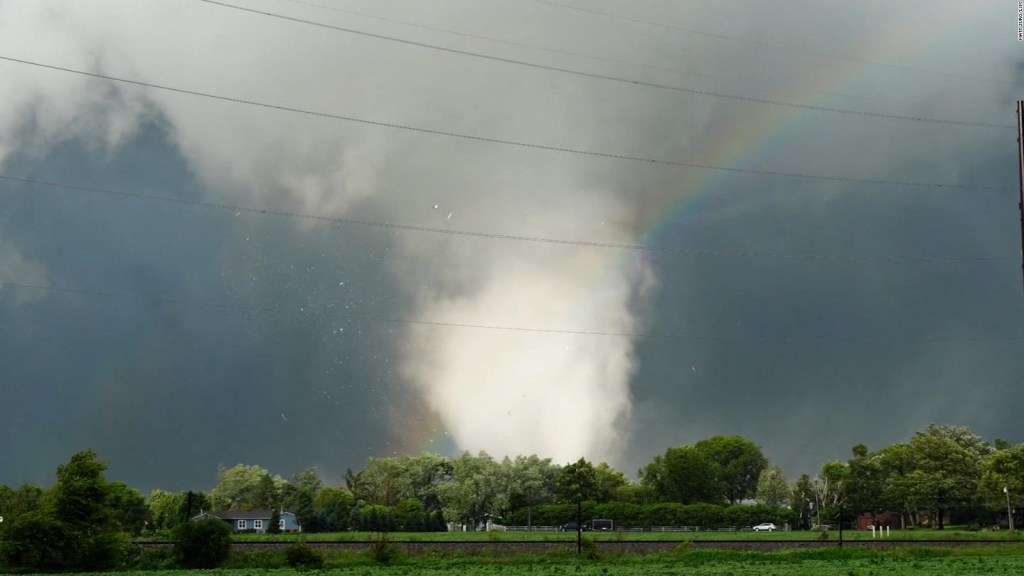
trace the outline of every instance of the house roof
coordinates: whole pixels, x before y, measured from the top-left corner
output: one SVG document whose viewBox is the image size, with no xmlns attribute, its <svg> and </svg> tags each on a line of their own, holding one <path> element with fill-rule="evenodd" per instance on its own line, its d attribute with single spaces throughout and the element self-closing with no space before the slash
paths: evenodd
<svg viewBox="0 0 1024 576">
<path fill-rule="evenodd" d="M 273 510 L 264 509 L 259 510 L 230 510 L 206 512 L 206 514 L 225 520 L 269 520 L 273 514 Z M 281 513 L 282 516 L 286 515 L 295 516 L 290 512 L 285 511 Z"/>
</svg>

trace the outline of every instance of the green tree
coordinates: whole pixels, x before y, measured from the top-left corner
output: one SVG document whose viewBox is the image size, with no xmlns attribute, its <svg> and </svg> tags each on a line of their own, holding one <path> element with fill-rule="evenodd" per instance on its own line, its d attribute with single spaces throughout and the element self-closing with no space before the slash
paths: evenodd
<svg viewBox="0 0 1024 576">
<path fill-rule="evenodd" d="M 303 532 L 309 532 L 313 533 L 323 531 L 314 507 L 315 495 L 310 489 L 297 489 L 293 494 L 288 497 L 283 506 L 285 510 L 295 514 L 296 520 L 302 528 Z"/>
<path fill-rule="evenodd" d="M 239 464 L 229 469 L 221 467 L 218 471 L 218 485 L 209 493 L 214 510 L 238 510 L 269 509 L 278 504 L 282 489 L 287 483 L 279 476 L 271 476 L 268 470 L 255 465 L 250 466 Z"/>
<path fill-rule="evenodd" d="M 23 483 L 18 489 L 12 489 L 6 486 L 0 486 L 0 514 L 9 522 L 21 514 L 40 510 L 44 507 L 46 491 L 39 487 Z"/>
<path fill-rule="evenodd" d="M 563 502 L 575 503 L 586 500 L 597 500 L 598 494 L 598 477 L 594 466 L 583 458 L 562 468 L 556 479 L 556 493 Z"/>
<path fill-rule="evenodd" d="M 465 452 L 460 456 L 452 460 L 452 472 L 451 479 L 440 483 L 435 489 L 445 518 L 450 521 L 472 524 L 481 522 L 488 516 L 495 517 L 502 516 L 509 509 L 510 499 L 509 475 L 485 451 L 475 455 Z"/>
<path fill-rule="evenodd" d="M 596 477 L 596 500 L 600 503 L 605 503 L 614 500 L 619 490 L 624 487 L 630 484 L 629 479 L 621 472 L 612 468 L 607 462 L 601 462 L 594 468 Z"/>
<path fill-rule="evenodd" d="M 326 487 L 320 490 L 314 503 L 314 508 L 321 520 L 326 531 L 330 532 L 346 530 L 349 526 L 350 520 L 355 503 L 355 499 L 351 492 L 345 488 Z"/>
<path fill-rule="evenodd" d="M 793 486 L 790 497 L 790 503 L 792 508 L 796 513 L 799 519 L 799 523 L 802 528 L 806 528 L 810 527 L 810 519 L 815 510 L 816 499 L 812 479 L 806 474 L 802 474 Z"/>
<path fill-rule="evenodd" d="M 176 528 L 173 535 L 173 551 L 176 561 L 181 567 L 192 569 L 215 568 L 224 563 L 230 555 L 232 528 L 225 522 L 215 518 L 205 518 L 183 523 Z"/>
<path fill-rule="evenodd" d="M 535 454 L 527 456 L 520 455 L 511 463 L 510 502 L 510 508 L 515 509 L 527 508 L 526 521 L 527 525 L 533 526 L 532 513 L 533 508 L 540 504 L 551 504 L 556 501 L 555 486 L 559 471 L 559 467 L 553 464 L 550 458 L 542 459 Z"/>
<path fill-rule="evenodd" d="M 676 502 L 682 504 L 691 504 L 700 502 L 718 504 L 723 500 L 721 485 L 718 479 L 718 468 L 702 451 L 690 446 L 681 446 L 667 449 L 664 455 L 659 455 L 640 471 L 641 484 L 649 488 L 658 500 L 665 502 Z"/>
<path fill-rule="evenodd" d="M 370 458 L 366 466 L 359 474 L 358 488 L 359 492 L 359 498 L 369 504 L 385 506 L 394 506 L 404 498 L 410 497 L 413 493 L 410 476 L 402 459 L 387 457 L 385 458 Z"/>
<path fill-rule="evenodd" d="M 830 523 L 834 520 L 841 521 L 840 514 L 848 501 L 848 492 L 850 473 L 847 463 L 837 460 L 824 463 L 818 475 L 813 481 L 813 485 L 816 497 L 816 508 L 819 515 L 819 523 Z"/>
<path fill-rule="evenodd" d="M 96 569 L 113 567 L 121 557 L 124 542 L 115 516 L 109 508 L 109 498 L 112 490 L 102 474 L 108 465 L 97 460 L 94 451 L 86 450 L 73 455 L 67 464 L 59 466 L 57 470 L 57 482 L 53 488 L 53 517 L 65 526 L 68 536 L 66 544 L 75 566 L 87 569 Z"/>
<path fill-rule="evenodd" d="M 10 520 L 5 518 L 6 527 L 0 533 L 0 557 L 8 566 L 38 570 L 53 570 L 66 569 L 76 565 L 79 551 L 68 544 L 75 540 L 64 524 L 49 513 L 37 510 L 20 514 Z"/>
<path fill-rule="evenodd" d="M 122 531 L 134 536 L 139 535 L 146 526 L 150 519 L 150 511 L 146 503 L 145 499 L 137 489 L 133 488 L 122 482 L 110 482 L 108 486 L 108 495 L 107 506 L 112 512 L 114 519 Z"/>
<path fill-rule="evenodd" d="M 1024 443 L 1012 447 L 1008 446 L 997 450 L 984 459 L 982 476 L 978 488 L 980 498 L 987 508 L 1002 513 L 1006 511 L 1007 499 L 1014 508 L 1018 508 L 1024 494 Z"/>
<path fill-rule="evenodd" d="M 270 517 L 266 532 L 269 534 L 279 534 L 283 531 L 281 529 L 280 522 L 281 516 L 279 508 L 274 508 Z"/>
<path fill-rule="evenodd" d="M 787 481 L 781 468 L 776 465 L 768 465 L 761 473 L 758 479 L 756 494 L 756 498 L 760 503 L 775 506 L 782 506 L 787 504 L 790 499 L 790 490 Z"/>
<path fill-rule="evenodd" d="M 154 489 L 150 493 L 146 501 L 151 519 L 151 528 L 154 530 L 169 530 L 174 528 L 183 520 L 180 512 L 181 500 L 179 495 L 159 489 Z"/>
<path fill-rule="evenodd" d="M 724 498 L 731 504 L 735 504 L 747 498 L 753 497 L 756 492 L 757 482 L 761 472 L 768 464 L 759 447 L 751 441 L 739 436 L 716 436 L 697 442 L 693 447 L 711 462 L 715 463 L 717 468 L 717 479 L 721 487 Z"/>
<path fill-rule="evenodd" d="M 870 453 L 867 447 L 861 443 L 852 448 L 853 457 L 847 462 L 849 471 L 847 487 L 848 505 L 853 513 L 870 513 L 873 517 L 886 509 L 888 504 L 885 494 L 885 472 L 883 466 L 883 459 L 880 455 Z"/>
<path fill-rule="evenodd" d="M 981 479 L 983 462 L 993 451 L 992 447 L 965 427 L 929 424 L 925 430 L 914 434 L 909 445 L 914 464 L 914 471 L 907 477 L 908 486 L 917 501 L 934 513 L 937 529 L 943 529 L 946 514 L 949 510 L 958 509 L 973 510 L 977 504 L 978 487 Z"/>
</svg>

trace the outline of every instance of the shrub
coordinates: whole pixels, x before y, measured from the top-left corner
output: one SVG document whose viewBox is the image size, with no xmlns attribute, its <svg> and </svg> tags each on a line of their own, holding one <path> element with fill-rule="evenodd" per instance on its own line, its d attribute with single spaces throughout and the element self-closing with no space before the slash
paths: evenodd
<svg viewBox="0 0 1024 576">
<path fill-rule="evenodd" d="M 174 552 L 172 549 L 163 547 L 151 549 L 139 549 L 130 555 L 128 567 L 132 570 L 144 571 L 165 570 L 170 570 L 176 567 Z"/>
<path fill-rule="evenodd" d="M 230 554 L 231 546 L 231 528 L 226 522 L 215 518 L 208 518 L 203 520 L 185 522 L 175 529 L 173 539 L 174 558 L 180 567 L 187 568 L 212 568 L 217 567 L 224 563 Z"/>
<path fill-rule="evenodd" d="M 23 514 L 15 518 L 11 524 L 3 533 L 0 542 L 0 556 L 12 567 L 39 569 L 54 569 L 66 567 L 74 561 L 77 556 L 77 550 L 67 545 L 70 539 L 65 525 L 43 511 L 36 511 Z"/>
<path fill-rule="evenodd" d="M 284 550 L 287 565 L 294 568 L 319 568 L 323 566 L 324 562 L 324 556 L 319 552 L 309 547 L 302 543 L 295 543 Z"/>
<path fill-rule="evenodd" d="M 381 533 L 371 546 L 371 555 L 378 563 L 388 563 L 398 555 L 399 551 L 398 547 L 391 542 L 387 533 Z"/>
</svg>

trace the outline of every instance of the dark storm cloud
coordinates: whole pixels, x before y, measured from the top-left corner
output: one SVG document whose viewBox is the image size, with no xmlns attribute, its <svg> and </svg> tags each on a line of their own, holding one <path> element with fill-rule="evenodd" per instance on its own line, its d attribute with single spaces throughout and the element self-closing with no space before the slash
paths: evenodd
<svg viewBox="0 0 1024 576">
<path fill-rule="evenodd" d="M 648 258 L 608 250 L 396 231 L 51 189 L 7 181 L 0 184 L 0 271 L 29 284 L 113 293 L 115 297 L 0 287 L 0 377 L 11 414 L 0 425 L 0 482 L 45 481 L 70 452 L 90 446 L 112 462 L 111 475 L 145 488 L 208 488 L 218 464 L 257 463 L 285 476 L 315 463 L 335 481 L 345 467 L 360 468 L 366 457 L 441 447 L 608 459 L 630 473 L 666 447 L 718 434 L 746 434 L 794 475 L 846 454 L 854 443 L 894 443 L 933 420 L 969 425 L 981 434 L 1014 438 L 1012 406 L 1019 402 L 1020 342 L 1021 307 L 1012 130 L 932 124 L 741 102 L 569 76 L 350 36 L 204 4 L 152 3 L 125 27 L 114 2 L 89 8 L 5 3 L 0 54 L 284 105 L 436 130 L 648 158 L 859 179 L 951 183 L 1001 190 L 925 188 L 720 173 L 477 142 L 341 122 L 171 94 L 2 63 L 0 153 L 4 174 L 240 206 L 457 230 L 622 243 L 650 242 L 752 256 L 660 254 Z M 1015 84 L 993 80 L 1014 66 L 1015 38 L 996 34 L 1013 16 L 953 3 L 871 8 L 848 3 L 794 2 L 788 8 L 607 3 L 603 9 L 669 28 L 536 3 L 345 3 L 350 10 L 652 66 L 647 68 L 490 43 L 283 2 L 245 5 L 481 53 L 756 98 L 909 116 L 1011 124 Z M 594 337 L 400 324 L 382 318 L 600 332 L 684 334 L 697 338 Z M 767 254 L 841 256 L 839 260 L 779 258 Z"/>
</svg>

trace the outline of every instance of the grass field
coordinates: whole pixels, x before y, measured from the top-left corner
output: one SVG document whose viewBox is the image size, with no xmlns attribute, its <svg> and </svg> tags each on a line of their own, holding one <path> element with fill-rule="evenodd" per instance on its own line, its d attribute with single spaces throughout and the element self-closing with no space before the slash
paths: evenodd
<svg viewBox="0 0 1024 576">
<path fill-rule="evenodd" d="M 610 574 L 632 576 L 655 574 L 698 576 L 754 575 L 761 576 L 873 576 L 896 575 L 920 576 L 1024 574 L 1024 548 L 1019 544 L 980 549 L 931 549 L 917 548 L 888 551 L 853 550 L 809 550 L 765 553 L 687 550 L 646 556 L 615 556 L 584 560 L 572 556 L 556 554 L 540 555 L 528 558 L 514 558 L 463 556 L 398 556 L 388 564 L 377 564 L 367 557 L 359 558 L 345 556 L 345 565 L 339 565 L 339 558 L 328 558 L 328 567 L 315 572 L 324 576 L 386 576 L 410 574 L 429 576 L 516 576 L 520 575 L 555 576 L 604 576 Z M 239 568 L 199 571 L 114 572 L 110 575 L 173 576 L 301 576 L 310 572 L 290 569 Z"/>
<path fill-rule="evenodd" d="M 672 541 L 697 540 L 816 540 L 821 536 L 818 531 L 764 532 L 739 531 L 735 532 L 584 532 L 587 538 L 595 540 L 649 540 Z M 397 532 L 388 534 L 392 540 L 423 541 L 575 541 L 576 532 L 472 532 L 404 533 Z M 948 529 L 942 530 L 912 529 L 891 531 L 889 538 L 893 540 L 991 540 L 1017 542 L 1024 542 L 1024 533 L 1017 531 L 975 531 Z M 335 533 L 288 535 L 242 534 L 233 537 L 239 542 L 252 541 L 367 541 L 376 539 L 378 534 L 365 532 L 341 532 Z M 872 540 L 872 531 L 843 531 L 843 540 Z M 838 539 L 838 531 L 829 531 L 829 540 Z"/>
</svg>

